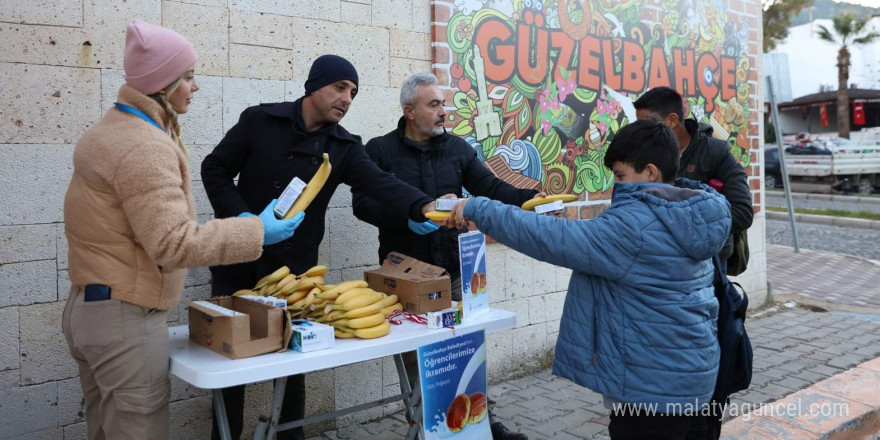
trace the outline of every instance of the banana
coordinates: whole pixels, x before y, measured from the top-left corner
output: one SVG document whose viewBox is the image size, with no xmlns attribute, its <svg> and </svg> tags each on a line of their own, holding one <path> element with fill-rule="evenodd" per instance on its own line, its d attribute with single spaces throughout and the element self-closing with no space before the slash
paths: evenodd
<svg viewBox="0 0 880 440">
<path fill-rule="evenodd" d="M 373 327 L 381 324 L 385 319 L 381 312 L 359 318 L 343 319 L 331 322 L 334 327 L 339 326 L 347 327 L 353 329 L 357 329 Z"/>
<path fill-rule="evenodd" d="M 399 303 L 397 303 L 386 307 L 381 310 L 383 315 L 387 318 L 396 310 L 398 310 L 403 311 L 403 306 Z"/>
<path fill-rule="evenodd" d="M 338 285 L 330 284 L 323 284 L 316 287 L 318 287 L 322 290 L 320 291 L 327 291 L 332 289 L 336 287 Z"/>
<path fill-rule="evenodd" d="M 371 290 L 369 290 L 352 297 L 343 303 L 336 302 L 333 306 L 334 310 L 341 310 L 348 311 L 352 310 L 376 303 L 381 299 L 377 293 Z"/>
<path fill-rule="evenodd" d="M 384 298 L 380 300 L 380 305 L 383 309 L 396 303 L 398 303 L 398 296 L 395 294 L 390 295 L 384 296 Z"/>
<path fill-rule="evenodd" d="M 289 274 L 277 282 L 277 287 L 280 292 L 286 290 L 294 284 L 291 283 L 296 283 L 298 278 L 293 274 Z"/>
<path fill-rule="evenodd" d="M 570 194 L 556 194 L 552 195 L 547 195 L 549 196 L 535 198 L 528 200 L 521 205 L 521 209 L 526 210 L 533 210 L 536 206 L 560 200 L 564 203 L 572 202 L 577 200 L 577 196 Z"/>
<path fill-rule="evenodd" d="M 441 221 L 445 220 L 451 216 L 451 211 L 431 211 L 425 214 L 425 216 L 427 219 L 435 221 Z"/>
<path fill-rule="evenodd" d="M 306 271 L 298 276 L 297 278 L 301 278 L 313 276 L 325 276 L 328 270 L 327 266 L 323 265 L 316 265 Z"/>
<path fill-rule="evenodd" d="M 344 339 L 348 339 L 355 338 L 357 337 L 352 333 L 349 333 L 338 330 L 334 330 L 334 334 L 336 338 Z"/>
<path fill-rule="evenodd" d="M 331 172 L 331 166 L 328 153 L 323 153 L 323 162 L 319 168 L 306 186 L 296 200 L 293 205 L 283 217 L 285 219 L 289 219 L 300 212 L 304 211 L 314 199 L 326 182 Z"/>
<path fill-rule="evenodd" d="M 259 289 L 268 284 L 273 283 L 279 281 L 291 273 L 289 269 L 286 265 L 281 267 L 272 273 L 264 277 L 258 281 L 254 288 Z"/>
<path fill-rule="evenodd" d="M 388 321 L 383 320 L 383 322 L 376 326 L 366 328 L 356 329 L 353 330 L 355 336 L 359 338 L 366 339 L 371 339 L 381 337 L 386 335 L 390 332 L 391 326 Z"/>
<path fill-rule="evenodd" d="M 323 298 L 334 300 L 341 294 L 351 289 L 359 288 L 363 288 L 368 286 L 367 282 L 363 280 L 351 280 L 349 281 L 345 281 L 328 290 L 326 290 L 320 294 L 320 297 Z"/>
<path fill-rule="evenodd" d="M 356 296 L 363 294 L 367 292 L 374 292 L 373 290 L 367 287 L 358 287 L 349 289 L 339 294 L 333 301 L 336 303 L 341 304 Z"/>
<path fill-rule="evenodd" d="M 312 276 L 310 277 L 305 277 L 300 279 L 296 282 L 294 290 L 298 290 L 303 289 L 307 287 L 310 288 L 316 286 L 314 285 L 323 284 L 323 276 Z"/>
<path fill-rule="evenodd" d="M 382 311 L 377 301 L 371 304 L 360 308 L 347 311 L 341 313 L 337 312 L 331 315 L 331 319 L 349 319 L 358 318 L 374 314 Z"/>
<path fill-rule="evenodd" d="M 302 290 L 301 291 L 297 291 L 291 294 L 286 298 L 288 306 L 293 304 L 298 301 L 304 298 L 305 298 L 308 293 L 308 291 Z"/>
<path fill-rule="evenodd" d="M 314 301 L 315 295 L 321 290 L 316 287 L 309 291 L 307 295 L 303 298 L 297 301 L 293 304 L 288 306 L 289 311 L 292 307 L 293 309 L 300 310 L 304 307 L 310 304 L 309 300 Z"/>
<path fill-rule="evenodd" d="M 259 293 L 249 289 L 243 289 L 236 291 L 233 295 L 233 296 L 252 295 Z"/>
<path fill-rule="evenodd" d="M 263 286 L 259 289 L 259 294 L 263 296 L 265 296 L 269 295 L 269 292 L 273 290 L 277 284 L 273 283 L 272 284 L 268 284 Z"/>
</svg>

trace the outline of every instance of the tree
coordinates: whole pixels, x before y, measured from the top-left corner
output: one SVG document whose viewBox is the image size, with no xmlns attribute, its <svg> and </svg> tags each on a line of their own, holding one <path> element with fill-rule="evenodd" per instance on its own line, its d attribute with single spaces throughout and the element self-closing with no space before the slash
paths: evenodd
<svg viewBox="0 0 880 440">
<path fill-rule="evenodd" d="M 839 45 L 837 61 L 838 73 L 837 108 L 837 120 L 839 137 L 849 138 L 850 134 L 849 100 L 848 89 L 850 58 L 849 46 L 868 44 L 880 38 L 880 34 L 867 29 L 868 18 L 860 18 L 850 12 L 843 12 L 832 19 L 834 34 L 824 25 L 818 25 L 818 36 L 823 40 Z"/>
<path fill-rule="evenodd" d="M 803 8 L 812 6 L 815 0 L 763 0 L 764 9 L 763 18 L 763 53 L 771 52 L 775 47 L 777 43 L 783 40 L 787 37 L 793 19 Z"/>
</svg>

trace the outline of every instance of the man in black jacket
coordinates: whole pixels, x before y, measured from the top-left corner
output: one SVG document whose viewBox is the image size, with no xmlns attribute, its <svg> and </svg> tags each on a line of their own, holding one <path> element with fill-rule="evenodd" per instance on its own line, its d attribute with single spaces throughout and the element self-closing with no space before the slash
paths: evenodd
<svg viewBox="0 0 880 440">
<path fill-rule="evenodd" d="M 461 198 L 463 186 L 471 195 L 484 196 L 518 206 L 539 194 L 535 189 L 518 189 L 498 178 L 478 159 L 475 150 L 463 139 L 446 133 L 444 126 L 446 116 L 444 95 L 438 87 L 436 76 L 429 74 L 415 74 L 406 79 L 402 85 L 400 102 L 404 114 L 400 119 L 396 130 L 368 142 L 366 146 L 367 154 L 382 169 L 433 197 L 442 197 L 451 193 Z M 353 208 L 355 217 L 379 227 L 379 262 L 390 252 L 395 251 L 444 268 L 450 274 L 454 300 L 461 301 L 460 267 L 457 238 L 464 230 L 441 227 L 431 222 L 418 222 L 401 215 L 389 215 L 375 196 L 353 187 Z M 490 405 L 489 416 L 494 440 L 528 440 L 526 435 L 509 431 L 504 425 L 494 419 Z M 415 374 L 412 358 L 408 356 L 408 370 Z"/>
<path fill-rule="evenodd" d="M 725 196 L 731 206 L 732 224 L 731 235 L 720 254 L 722 262 L 727 263 L 729 258 L 734 254 L 734 238 L 740 240 L 751 225 L 753 220 L 752 198 L 745 170 L 736 160 L 730 151 L 730 143 L 712 136 L 712 127 L 702 126 L 694 119 L 684 119 L 684 113 L 682 97 L 677 91 L 667 87 L 658 87 L 648 91 L 634 102 L 638 119 L 653 118 L 663 120 L 675 133 L 679 141 L 679 147 L 681 154 L 678 176 L 696 180 L 711 186 Z"/>
<path fill-rule="evenodd" d="M 666 87 L 658 87 L 648 91 L 634 102 L 638 119 L 661 119 L 674 131 L 679 142 L 679 149 L 681 153 L 678 176 L 702 182 L 712 187 L 722 194 L 729 202 L 732 219 L 731 234 L 719 255 L 722 265 L 721 271 L 726 271 L 729 264 L 734 261 L 735 246 L 737 259 L 747 258 L 748 251 L 745 234 L 753 220 L 752 198 L 746 172 L 733 156 L 728 142 L 712 137 L 712 127 L 702 126 L 694 119 L 684 119 L 684 110 L 682 96 L 673 89 Z M 713 415 L 706 416 L 706 430 L 688 438 L 715 440 L 720 437 L 721 423 L 725 402 L 712 402 Z M 739 268 L 737 274 L 744 270 L 745 260 L 735 264 Z"/>
<path fill-rule="evenodd" d="M 235 217 L 258 211 L 270 201 L 278 197 L 295 176 L 307 183 L 322 164 L 322 153 L 328 153 L 332 168 L 328 180 L 305 212 L 305 218 L 294 237 L 271 246 L 266 246 L 260 259 L 252 263 L 212 267 L 212 296 L 224 296 L 253 286 L 262 277 L 285 265 L 294 273 L 300 273 L 317 264 L 319 246 L 324 235 L 325 215 L 330 200 L 339 183 L 345 183 L 381 201 L 384 212 L 419 222 L 427 221 L 423 214 L 433 209 L 434 199 L 383 171 L 365 154 L 360 137 L 351 134 L 339 125 L 357 92 L 358 78 L 354 66 L 342 57 L 325 54 L 314 61 L 305 85 L 305 96 L 294 102 L 263 104 L 246 109 L 211 154 L 204 159 L 201 172 L 204 186 L 217 218 Z M 304 375 L 288 377 L 280 423 L 303 418 L 305 395 Z M 232 437 L 238 439 L 242 430 L 244 385 L 223 390 Z M 277 439 L 305 439 L 301 428 L 278 433 Z M 212 438 L 219 438 L 215 419 Z"/>
</svg>

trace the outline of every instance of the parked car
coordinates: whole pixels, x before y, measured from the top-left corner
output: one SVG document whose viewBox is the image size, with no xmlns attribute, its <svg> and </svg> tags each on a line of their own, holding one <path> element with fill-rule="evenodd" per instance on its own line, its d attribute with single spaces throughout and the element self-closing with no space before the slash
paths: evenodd
<svg viewBox="0 0 880 440">
<path fill-rule="evenodd" d="M 764 176 L 765 186 L 767 189 L 776 188 L 782 188 L 783 186 L 778 146 L 769 144 L 765 146 L 764 157 Z"/>
</svg>

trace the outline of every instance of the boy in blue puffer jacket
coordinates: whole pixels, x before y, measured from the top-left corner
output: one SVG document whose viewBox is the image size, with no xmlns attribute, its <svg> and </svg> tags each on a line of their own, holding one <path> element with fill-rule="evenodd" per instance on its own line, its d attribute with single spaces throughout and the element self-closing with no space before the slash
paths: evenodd
<svg viewBox="0 0 880 440">
<path fill-rule="evenodd" d="M 679 162 L 678 142 L 669 128 L 657 120 L 639 120 L 624 127 L 616 135 L 606 152 L 604 164 L 613 170 L 616 180 L 610 207 L 593 220 L 569 220 L 536 214 L 481 197 L 459 202 L 447 223 L 461 225 L 466 218 L 474 221 L 480 230 L 502 243 L 535 259 L 573 269 L 560 324 L 553 373 L 602 394 L 611 413 L 609 429 L 612 439 L 676 439 L 699 438 L 706 427 L 703 417 L 713 392 L 719 361 L 716 322 L 719 307 L 713 293 L 713 267 L 711 258 L 721 250 L 731 229 L 730 207 L 725 198 L 706 185 L 686 179 L 674 180 Z"/>
</svg>

